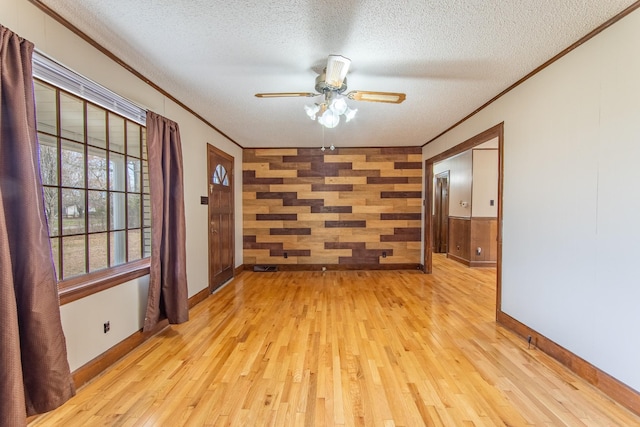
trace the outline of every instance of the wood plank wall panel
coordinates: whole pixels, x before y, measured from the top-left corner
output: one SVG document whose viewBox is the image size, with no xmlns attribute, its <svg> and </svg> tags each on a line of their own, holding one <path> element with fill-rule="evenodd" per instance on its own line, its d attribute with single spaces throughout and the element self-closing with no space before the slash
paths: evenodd
<svg viewBox="0 0 640 427">
<path fill-rule="evenodd" d="M 379 267 L 420 263 L 421 217 L 422 156 L 420 147 L 388 148 L 340 148 L 323 152 L 319 149 L 243 149 L 243 252 L 245 265 L 319 264 L 325 266 L 364 266 Z"/>
<path fill-rule="evenodd" d="M 448 257 L 472 267 L 479 267 L 483 266 L 492 267 L 496 267 L 497 257 L 497 218 L 473 218 L 449 217 L 449 244 Z M 476 248 L 482 248 L 481 254 L 477 255 Z"/>
<path fill-rule="evenodd" d="M 497 262 L 497 218 L 485 218 L 475 217 L 471 219 L 470 242 L 471 266 L 486 266 L 495 267 Z M 477 254 L 477 247 L 481 247 L 481 255 Z"/>
<path fill-rule="evenodd" d="M 449 217 L 449 233 L 448 256 L 453 259 L 469 265 L 470 259 L 470 236 L 471 222 L 470 218 L 453 217 Z"/>
</svg>

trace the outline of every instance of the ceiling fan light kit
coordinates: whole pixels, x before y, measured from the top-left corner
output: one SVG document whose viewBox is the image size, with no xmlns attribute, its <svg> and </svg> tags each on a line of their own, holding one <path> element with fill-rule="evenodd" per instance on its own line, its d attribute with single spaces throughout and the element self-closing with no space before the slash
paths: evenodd
<svg viewBox="0 0 640 427">
<path fill-rule="evenodd" d="M 324 95 L 324 101 L 310 106 L 305 104 L 304 108 L 308 117 L 328 128 L 335 128 L 340 123 L 340 116 L 344 116 L 346 123 L 354 118 L 358 110 L 349 108 L 345 98 L 356 101 L 391 103 L 399 104 L 406 99 L 406 95 L 402 93 L 365 91 L 353 91 L 343 95 L 347 88 L 347 81 L 346 77 L 351 63 L 350 59 L 340 55 L 329 55 L 326 68 L 316 79 L 315 89 L 319 93 L 299 92 L 259 93 L 254 96 L 261 98 L 290 97 L 312 97 Z"/>
<path fill-rule="evenodd" d="M 344 116 L 346 122 L 347 122 L 354 118 L 357 111 L 358 110 L 349 108 L 344 97 L 335 91 L 325 92 L 325 101 L 319 104 L 315 104 L 311 106 L 305 105 L 305 110 L 309 118 L 313 120 L 317 120 L 320 124 L 328 128 L 334 128 L 340 123 L 340 116 Z"/>
</svg>

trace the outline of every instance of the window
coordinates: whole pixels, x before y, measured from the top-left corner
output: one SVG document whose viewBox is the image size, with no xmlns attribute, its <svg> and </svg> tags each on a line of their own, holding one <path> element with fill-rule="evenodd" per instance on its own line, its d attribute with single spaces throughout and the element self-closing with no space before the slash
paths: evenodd
<svg viewBox="0 0 640 427">
<path fill-rule="evenodd" d="M 229 186 L 229 181 L 227 173 L 226 168 L 220 164 L 218 164 L 215 169 L 212 181 L 213 181 L 213 183 L 218 185 Z"/>
<path fill-rule="evenodd" d="M 40 149 L 40 160 L 46 211 L 54 260 L 59 282 L 108 269 L 148 257 L 150 253 L 151 228 L 150 204 L 146 150 L 146 128 L 141 124 L 40 79 L 35 79 L 37 127 Z"/>
</svg>

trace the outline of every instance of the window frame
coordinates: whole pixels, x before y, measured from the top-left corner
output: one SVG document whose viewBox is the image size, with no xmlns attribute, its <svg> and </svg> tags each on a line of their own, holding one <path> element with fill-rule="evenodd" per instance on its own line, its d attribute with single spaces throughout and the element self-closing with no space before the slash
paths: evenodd
<svg viewBox="0 0 640 427">
<path fill-rule="evenodd" d="M 129 256 L 129 235 L 128 208 L 124 211 L 125 224 L 122 230 L 125 234 L 125 263 L 109 266 L 111 259 L 107 254 L 107 267 L 99 270 L 89 271 L 67 278 L 60 271 L 56 276 L 60 306 L 69 303 L 132 280 L 149 275 L 150 271 L 150 261 L 151 247 L 146 252 L 144 243 L 145 229 L 151 237 L 152 224 L 145 226 L 144 201 L 145 196 L 150 197 L 150 193 L 148 177 L 148 159 L 145 152 L 146 140 L 146 127 L 145 123 L 95 102 L 90 98 L 75 93 L 62 86 L 34 74 L 34 85 L 38 83 L 54 88 L 56 92 L 56 109 L 60 108 L 60 94 L 66 94 L 81 100 L 85 117 L 89 105 L 105 110 L 105 117 L 114 114 L 124 119 L 124 127 L 128 128 L 127 122 L 131 122 L 140 126 L 140 152 L 133 157 L 140 163 L 140 186 L 139 191 L 130 192 L 127 175 L 124 191 L 114 191 L 108 187 L 105 191 L 108 205 L 111 194 L 123 194 L 126 200 L 129 194 L 138 194 L 140 198 L 140 217 L 138 226 L 130 230 L 139 230 L 140 236 L 140 258 L 130 261 L 126 261 Z M 60 141 L 73 141 L 62 135 L 59 121 L 60 113 L 58 109 L 56 113 L 58 122 L 56 135 L 52 134 L 45 130 L 37 133 L 54 138 L 58 141 L 57 159 L 59 166 L 62 154 Z M 89 247 L 89 236 L 94 235 L 86 226 L 83 234 L 77 234 L 85 236 L 85 269 L 90 270 L 90 253 L 86 252 Z M 85 135 L 81 143 L 85 154 L 95 146 L 89 142 L 87 132 L 88 123 L 84 122 Z M 61 181 L 61 172 L 58 168 L 58 181 L 56 185 L 47 184 L 42 186 L 43 192 L 45 188 L 57 188 L 59 193 L 65 187 Z M 58 244 L 62 251 L 63 229 L 59 229 L 53 237 L 59 239 Z M 86 196 L 91 189 L 86 181 L 88 172 L 84 170 L 85 184 L 81 189 Z M 124 160 L 125 176 L 128 165 L 129 155 L 124 147 L 122 155 Z M 106 220 L 108 224 L 103 232 L 107 235 L 119 230 L 112 230 L 108 214 Z M 54 260 L 56 271 L 64 265 L 64 260 Z M 58 215 L 64 215 L 64 208 L 61 204 L 57 208 Z M 145 184 L 144 165 L 146 161 L 147 175 Z M 85 155 L 84 164 L 86 169 L 88 160 Z M 89 212 L 85 212 L 87 224 Z M 105 174 L 109 174 L 109 163 Z M 85 206 L 90 202 L 85 199 Z M 107 143 L 106 150 L 110 151 Z M 55 220 L 61 221 L 62 217 Z"/>
<path fill-rule="evenodd" d="M 150 274 L 150 258 L 148 257 L 116 266 L 93 272 L 91 272 L 64 280 L 58 282 L 58 291 L 60 302 L 60 306 L 66 304 L 124 283 Z"/>
</svg>

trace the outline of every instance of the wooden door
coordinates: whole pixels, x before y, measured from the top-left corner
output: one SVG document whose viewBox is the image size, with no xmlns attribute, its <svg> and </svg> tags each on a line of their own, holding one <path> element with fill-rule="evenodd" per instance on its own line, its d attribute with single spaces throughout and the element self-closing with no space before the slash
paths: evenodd
<svg viewBox="0 0 640 427">
<path fill-rule="evenodd" d="M 434 206 L 434 253 L 448 253 L 448 230 L 449 208 L 449 171 L 445 171 L 435 176 L 435 186 L 434 191 L 435 195 Z"/>
<path fill-rule="evenodd" d="M 234 161 L 233 157 L 207 144 L 208 172 L 208 217 L 209 286 L 210 292 L 214 291 L 233 276 L 234 270 L 234 186 L 233 173 Z"/>
</svg>

